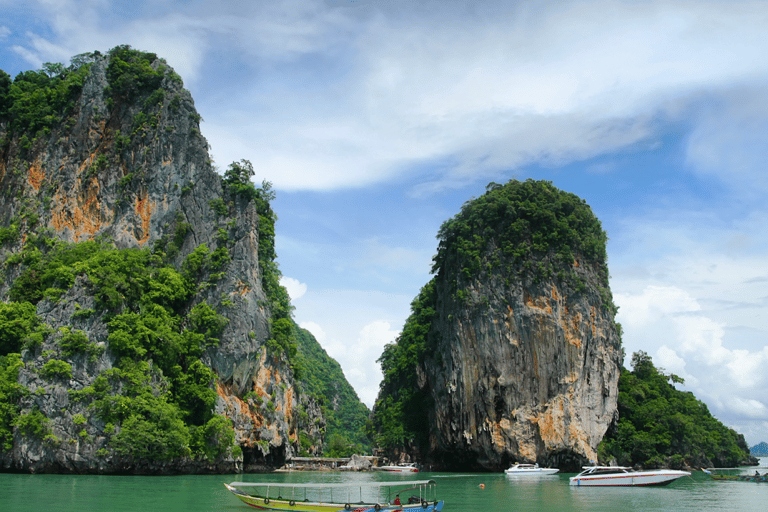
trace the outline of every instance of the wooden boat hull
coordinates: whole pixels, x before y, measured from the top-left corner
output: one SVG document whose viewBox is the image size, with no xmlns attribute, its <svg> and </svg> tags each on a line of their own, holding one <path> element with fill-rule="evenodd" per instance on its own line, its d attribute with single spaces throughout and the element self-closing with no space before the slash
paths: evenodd
<svg viewBox="0 0 768 512">
<path fill-rule="evenodd" d="M 236 488 L 225 483 L 225 487 L 244 503 L 250 506 L 261 510 L 281 512 L 440 512 L 443 506 L 443 501 L 425 502 L 413 504 L 392 505 L 388 504 L 332 503 L 326 503 L 299 501 L 265 498 L 252 496 Z"/>
<path fill-rule="evenodd" d="M 743 481 L 761 483 L 768 483 L 768 476 L 764 475 L 759 476 L 741 475 L 721 475 L 709 474 L 714 480 L 723 481 Z"/>
</svg>

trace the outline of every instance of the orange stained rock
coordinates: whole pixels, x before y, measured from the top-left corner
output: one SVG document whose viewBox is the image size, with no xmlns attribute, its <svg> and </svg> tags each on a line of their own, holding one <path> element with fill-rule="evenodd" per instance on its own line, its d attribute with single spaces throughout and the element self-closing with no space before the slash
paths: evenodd
<svg viewBox="0 0 768 512">
<path fill-rule="evenodd" d="M 596 451 L 592 449 L 588 437 L 584 431 L 582 430 L 577 422 L 570 422 L 569 429 L 570 444 L 576 448 L 580 448 L 587 457 L 588 460 L 597 460 L 597 455 Z"/>
<path fill-rule="evenodd" d="M 217 382 L 216 387 L 216 393 L 222 398 L 226 405 L 227 409 L 232 410 L 237 410 L 244 415 L 248 416 L 254 428 L 260 428 L 263 424 L 263 419 L 260 415 L 256 415 L 251 409 L 248 403 L 232 393 L 230 388 L 224 385 L 220 382 Z"/>
<path fill-rule="evenodd" d="M 525 304 L 529 307 L 542 310 L 550 314 L 552 313 L 552 308 L 549 297 L 543 296 L 536 298 L 531 297 L 527 292 L 525 295 Z"/>
<path fill-rule="evenodd" d="M 552 399 L 549 403 L 546 411 L 538 415 L 534 420 L 538 425 L 542 441 L 548 445 L 556 445 L 565 441 L 566 433 L 563 427 L 565 427 L 567 416 L 562 395 Z"/>
<path fill-rule="evenodd" d="M 78 169 L 78 175 L 82 175 L 93 163 L 98 153 L 94 152 L 89 155 L 89 157 L 84 160 L 80 165 Z"/>
<path fill-rule="evenodd" d="M 289 420 L 292 416 L 293 411 L 292 409 L 292 405 L 294 397 L 294 391 L 293 387 L 287 387 L 285 395 L 285 403 L 284 414 Z"/>
<path fill-rule="evenodd" d="M 493 443 L 496 447 L 504 449 L 507 445 L 505 433 L 512 431 L 512 425 L 508 418 L 502 418 L 497 422 L 491 422 L 490 419 L 486 418 L 487 425 Z"/>
<path fill-rule="evenodd" d="M 40 164 L 38 160 L 31 165 L 29 169 L 29 174 L 28 181 L 29 185 L 33 187 L 38 192 L 42 183 L 45 178 L 45 173 Z"/>
<path fill-rule="evenodd" d="M 563 324 L 563 330 L 566 341 L 571 345 L 579 348 L 582 346 L 581 331 L 581 314 L 577 311 L 571 318 L 566 315 Z"/>
<path fill-rule="evenodd" d="M 51 225 L 53 229 L 60 232 L 67 228 L 72 231 L 75 241 L 91 238 L 101 229 L 103 223 L 102 219 L 101 204 L 98 199 L 99 181 L 95 178 L 88 183 L 86 190 L 82 191 L 80 179 L 77 187 L 79 194 L 58 194 L 52 198 L 56 207 L 51 214 Z"/>
<path fill-rule="evenodd" d="M 238 292 L 240 296 L 243 296 L 251 290 L 251 288 L 247 282 L 246 284 L 243 280 L 238 280 L 236 284 L 237 294 Z"/>
<path fill-rule="evenodd" d="M 136 215 L 140 217 L 142 221 L 142 229 L 143 237 L 137 240 L 139 245 L 143 245 L 148 241 L 150 234 L 150 224 L 152 209 L 150 202 L 148 198 L 148 193 L 144 193 L 143 197 L 136 197 L 135 211 Z"/>
</svg>

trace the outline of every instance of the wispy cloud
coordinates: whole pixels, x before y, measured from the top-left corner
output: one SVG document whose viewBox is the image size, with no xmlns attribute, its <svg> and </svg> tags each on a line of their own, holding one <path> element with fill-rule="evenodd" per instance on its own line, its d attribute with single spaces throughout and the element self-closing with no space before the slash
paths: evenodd
<svg viewBox="0 0 768 512">
<path fill-rule="evenodd" d="M 225 163 L 254 152 L 254 165 L 280 189 L 325 189 L 377 183 L 430 161 L 439 160 L 445 165 L 436 182 L 464 183 L 532 162 L 568 162 L 610 152 L 653 136 L 659 118 L 674 118 L 699 105 L 702 96 L 746 81 L 763 82 L 768 74 L 768 32 L 764 31 L 768 15 L 760 2 L 646 2 L 641 10 L 633 1 L 576 1 L 553 4 L 491 2 L 472 8 L 461 2 L 425 2 L 416 10 L 403 3 L 367 2 L 357 8 L 341 3 L 287 0 L 249 5 L 212 1 L 179 9 L 176 3 L 140 4 L 133 19 L 117 21 L 110 12 L 112 4 L 71 1 L 60 3 L 41 1 L 41 13 L 49 15 L 54 36 L 32 33 L 18 52 L 34 64 L 126 42 L 140 48 L 163 49 L 163 54 L 193 88 L 213 79 L 241 107 L 236 110 L 205 105 L 206 130 L 217 160 Z M 752 129 L 764 130 L 765 88 L 753 87 L 745 101 L 743 91 L 735 91 L 733 104 L 703 111 L 690 142 L 690 163 L 705 170 L 726 163 L 741 173 L 750 173 L 758 151 L 733 152 L 726 162 L 711 157 L 712 143 L 730 144 Z M 203 64 L 224 44 L 244 69 L 252 69 L 254 89 L 242 81 L 229 85 L 226 68 L 218 76 L 200 75 Z M 265 66 L 273 69 L 268 79 L 257 71 Z M 747 140 L 763 140 L 757 134 Z"/>
</svg>

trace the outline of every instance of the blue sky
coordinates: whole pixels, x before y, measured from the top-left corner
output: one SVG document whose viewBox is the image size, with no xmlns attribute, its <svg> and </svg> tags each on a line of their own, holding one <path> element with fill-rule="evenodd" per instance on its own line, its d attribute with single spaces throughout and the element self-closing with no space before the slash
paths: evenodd
<svg viewBox="0 0 768 512">
<path fill-rule="evenodd" d="M 749 444 L 768 440 L 768 252 L 765 159 L 768 154 L 768 6 L 765 1 L 714 0 L 510 2 L 318 0 L 264 2 L 55 0 L 21 2 L 0 0 L 0 68 L 12 75 L 82 53 L 126 44 L 161 55 L 182 77 L 195 100 L 215 162 L 222 171 L 233 161 L 249 159 L 256 170 L 256 181 L 271 180 L 276 190 L 278 260 L 294 304 L 296 322 L 309 329 L 339 362 L 363 401 L 372 406 L 381 376 L 376 359 L 401 329 L 413 298 L 428 280 L 438 227 L 491 181 L 542 178 L 587 200 L 609 234 L 609 269 L 628 356 L 644 349 L 662 367 L 685 378 L 686 386 L 722 421 L 745 435 Z"/>
</svg>

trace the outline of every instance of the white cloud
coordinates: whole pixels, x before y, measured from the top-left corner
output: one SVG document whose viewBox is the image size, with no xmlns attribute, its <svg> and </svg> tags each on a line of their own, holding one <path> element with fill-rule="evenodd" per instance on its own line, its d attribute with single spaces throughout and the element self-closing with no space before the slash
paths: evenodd
<svg viewBox="0 0 768 512">
<path fill-rule="evenodd" d="M 327 336 L 325 332 L 320 325 L 314 322 L 309 321 L 305 321 L 298 324 L 301 328 L 305 329 L 311 333 L 321 345 L 327 340 Z"/>
<path fill-rule="evenodd" d="M 768 153 L 768 97 L 762 84 L 757 88 L 740 88 L 718 96 L 716 100 L 709 102 L 704 106 L 687 143 L 687 162 L 693 169 L 718 176 L 729 186 L 739 186 L 739 190 L 745 193 L 752 187 L 756 187 L 753 193 L 757 193 L 763 196 L 768 186 L 764 171 L 764 159 L 760 156 Z"/>
<path fill-rule="evenodd" d="M 671 373 L 677 375 L 685 380 L 686 384 L 690 386 L 695 386 L 699 384 L 699 380 L 695 377 L 687 373 L 685 368 L 686 364 L 685 360 L 679 356 L 676 352 L 663 344 L 657 351 L 653 360 L 656 367 L 664 368 L 665 373 Z"/>
<path fill-rule="evenodd" d="M 375 362 L 380 356 L 385 345 L 394 341 L 400 332 L 392 330 L 389 322 L 378 320 L 363 327 L 359 334 L 356 344 L 352 348 L 351 353 L 343 357 L 350 370 L 347 377 L 352 385 L 357 391 L 362 401 L 372 408 L 378 394 L 379 386 L 382 376 L 379 364 Z"/>
<path fill-rule="evenodd" d="M 399 332 L 391 329 L 390 323 L 382 320 L 377 320 L 363 327 L 359 335 L 356 351 L 362 354 L 372 351 L 379 355 L 381 354 L 385 345 L 394 341 Z"/>
<path fill-rule="evenodd" d="M 724 347 L 722 342 L 724 334 L 723 325 L 701 315 L 680 317 L 674 319 L 674 325 L 676 333 L 676 339 L 682 352 L 694 355 L 696 359 L 710 366 L 724 363 L 732 359 L 732 353 Z"/>
<path fill-rule="evenodd" d="M 768 409 L 763 402 L 752 399 L 744 399 L 737 397 L 731 397 L 725 406 L 732 411 L 744 416 L 757 419 L 768 419 Z"/>
<path fill-rule="evenodd" d="M 288 277 L 282 276 L 280 279 L 280 283 L 287 291 L 292 301 L 300 299 L 307 291 L 307 283 L 302 283 L 296 279 Z"/>
<path fill-rule="evenodd" d="M 295 313 L 299 325 L 313 333 L 329 355 L 338 361 L 346 377 L 364 403 L 370 407 L 374 405 L 381 379 L 381 369 L 376 361 L 381 355 L 385 344 L 394 341 L 409 312 L 409 305 L 414 296 L 401 296 L 370 290 L 320 290 L 312 287 L 302 300 Z"/>
<path fill-rule="evenodd" d="M 662 317 L 672 314 L 696 311 L 701 309 L 695 299 L 682 289 L 672 286 L 664 286 L 648 285 L 639 296 L 625 293 L 615 293 L 614 298 L 619 308 L 617 319 L 622 325 L 631 326 L 638 326 L 655 321 Z"/>
<path fill-rule="evenodd" d="M 731 351 L 727 366 L 735 383 L 742 389 L 752 389 L 761 387 L 766 384 L 765 368 L 768 363 L 768 346 L 761 352 L 751 352 L 747 350 L 740 349 Z"/>
</svg>

